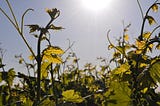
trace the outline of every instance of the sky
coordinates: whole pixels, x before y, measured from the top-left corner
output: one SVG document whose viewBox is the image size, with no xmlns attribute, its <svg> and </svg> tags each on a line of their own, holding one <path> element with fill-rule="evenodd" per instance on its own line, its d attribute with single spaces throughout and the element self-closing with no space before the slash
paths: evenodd
<svg viewBox="0 0 160 106">
<path fill-rule="evenodd" d="M 30 8 L 34 9 L 34 12 L 30 12 L 26 15 L 25 20 L 25 25 L 32 24 L 38 24 L 41 26 L 45 26 L 50 18 L 48 14 L 45 11 L 46 8 L 56 8 L 60 10 L 60 16 L 54 21 L 54 25 L 66 28 L 60 31 L 56 31 L 51 33 L 51 40 L 52 44 L 60 47 L 65 50 L 68 46 L 68 38 L 71 42 L 75 42 L 72 48 L 80 59 L 80 63 L 84 64 L 85 63 L 92 62 L 96 61 L 96 58 L 100 56 L 105 58 L 109 60 L 112 55 L 111 51 L 108 51 L 108 42 L 106 38 L 107 31 L 110 29 L 111 31 L 110 35 L 112 40 L 115 44 L 115 39 L 122 35 L 123 29 L 123 23 L 126 25 L 131 24 L 131 26 L 128 33 L 131 40 L 136 38 L 140 34 L 140 30 L 142 22 L 141 14 L 136 0 L 112 0 L 108 3 L 104 9 L 95 11 L 89 9 L 81 2 L 84 0 L 9 0 L 12 6 L 16 16 L 17 16 L 18 22 L 20 22 L 21 16 L 26 9 Z M 4 57 L 4 62 L 8 68 L 14 67 L 17 69 L 24 67 L 18 65 L 18 60 L 13 57 L 16 55 L 22 54 L 24 57 L 28 57 L 30 53 L 29 52 L 26 46 L 21 38 L 13 27 L 0 11 L 0 40 L 1 44 L 0 47 L 6 50 Z M 36 53 L 37 40 L 27 32 L 30 30 L 25 26 L 25 36 L 32 48 Z M 153 0 L 149 0 L 145 1 L 143 0 L 139 0 L 141 4 L 144 11 L 155 1 Z M 0 7 L 5 10 L 9 15 L 10 13 L 8 7 L 4 0 L 0 0 Z M 156 15 L 157 19 L 160 14 Z M 148 26 L 148 24 L 145 25 Z"/>
</svg>

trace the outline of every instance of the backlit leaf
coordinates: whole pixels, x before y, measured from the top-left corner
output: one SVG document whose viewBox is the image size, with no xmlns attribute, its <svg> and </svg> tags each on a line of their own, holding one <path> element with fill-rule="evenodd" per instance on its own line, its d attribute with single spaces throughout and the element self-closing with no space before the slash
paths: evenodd
<svg viewBox="0 0 160 106">
<path fill-rule="evenodd" d="M 147 92 L 148 88 L 147 87 L 142 90 L 140 91 L 145 94 Z"/>
<path fill-rule="evenodd" d="M 110 89 L 113 89 L 114 92 L 113 93 L 115 94 L 110 96 L 108 101 L 109 101 L 109 103 L 106 105 L 109 106 L 128 106 L 131 101 L 130 97 L 129 97 L 131 93 L 131 91 L 128 87 L 128 83 L 124 82 L 112 81 L 111 86 L 110 84 Z M 114 102 L 110 102 L 111 101 L 116 101 Z"/>
<path fill-rule="evenodd" d="M 63 54 L 64 52 L 60 47 L 56 46 L 48 46 L 48 48 L 47 48 L 42 52 L 46 55 L 50 55 L 54 54 L 59 55 Z"/>
<path fill-rule="evenodd" d="M 48 76 L 48 72 L 47 69 L 50 64 L 49 62 L 43 62 L 41 66 L 41 77 L 42 79 L 47 77 Z"/>
<path fill-rule="evenodd" d="M 149 72 L 152 78 L 156 83 L 159 82 L 160 84 L 160 61 L 157 61 L 153 63 L 149 69 Z"/>
<path fill-rule="evenodd" d="M 127 41 L 129 40 L 129 35 L 127 34 L 125 35 L 124 36 L 124 40 Z"/>
<path fill-rule="evenodd" d="M 12 68 L 10 69 L 9 69 L 7 77 L 7 79 L 6 79 L 9 85 L 12 85 L 13 81 L 15 77 L 15 72 L 13 68 Z"/>
<path fill-rule="evenodd" d="M 140 54 L 144 51 L 141 49 L 139 49 L 135 51 L 136 54 Z"/>
<path fill-rule="evenodd" d="M 140 68 L 145 67 L 147 67 L 147 64 L 145 63 L 140 63 Z"/>
<path fill-rule="evenodd" d="M 155 19 L 151 16 L 147 16 L 148 21 L 150 25 L 152 25 L 156 23 Z"/>
<path fill-rule="evenodd" d="M 151 45 L 148 45 L 147 51 L 151 51 L 152 53 L 152 49 L 154 46 L 154 44 L 149 44 Z"/>
<path fill-rule="evenodd" d="M 29 58 L 31 61 L 35 59 L 33 55 L 30 55 Z"/>
<path fill-rule="evenodd" d="M 64 100 L 68 102 L 79 103 L 83 102 L 83 98 L 78 94 L 80 93 L 73 91 L 75 90 L 66 90 L 68 91 L 64 91 L 62 92 L 63 100 Z"/>
<path fill-rule="evenodd" d="M 145 41 L 138 41 L 137 39 L 136 44 L 137 48 L 139 49 L 143 49 L 145 47 L 146 43 Z"/>
<path fill-rule="evenodd" d="M 148 39 L 150 38 L 151 34 L 150 32 L 146 32 L 143 34 L 143 38 Z"/>
<path fill-rule="evenodd" d="M 152 9 L 154 12 L 158 12 L 158 5 L 156 4 L 155 3 L 152 7 Z"/>
<path fill-rule="evenodd" d="M 126 64 L 122 64 L 118 69 L 117 67 L 114 71 L 114 74 L 119 74 L 129 71 L 130 65 L 129 67 L 128 63 L 124 63 Z"/>
<path fill-rule="evenodd" d="M 51 63 L 60 63 L 58 64 L 62 63 L 62 58 L 60 56 L 54 55 L 44 55 L 42 59 L 44 61 Z"/>
</svg>

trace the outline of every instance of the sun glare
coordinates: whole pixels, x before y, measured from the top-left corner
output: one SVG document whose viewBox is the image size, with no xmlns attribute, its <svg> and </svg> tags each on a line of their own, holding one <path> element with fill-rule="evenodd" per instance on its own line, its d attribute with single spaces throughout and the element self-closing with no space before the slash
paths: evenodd
<svg viewBox="0 0 160 106">
<path fill-rule="evenodd" d="M 102 10 L 109 6 L 109 5 L 111 1 L 112 0 L 82 0 L 83 5 L 87 8 L 91 10 L 96 11 Z"/>
</svg>

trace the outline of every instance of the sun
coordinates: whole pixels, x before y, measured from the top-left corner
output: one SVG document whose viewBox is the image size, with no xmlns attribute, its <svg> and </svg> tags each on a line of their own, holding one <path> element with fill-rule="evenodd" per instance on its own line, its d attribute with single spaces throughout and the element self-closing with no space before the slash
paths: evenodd
<svg viewBox="0 0 160 106">
<path fill-rule="evenodd" d="M 82 0 L 83 5 L 87 8 L 91 10 L 96 11 L 102 10 L 108 7 L 111 1 L 112 0 Z"/>
</svg>

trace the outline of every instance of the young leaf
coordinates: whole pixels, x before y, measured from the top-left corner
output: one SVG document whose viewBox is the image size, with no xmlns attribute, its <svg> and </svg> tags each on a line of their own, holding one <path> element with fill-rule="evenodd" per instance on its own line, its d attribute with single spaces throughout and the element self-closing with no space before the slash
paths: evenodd
<svg viewBox="0 0 160 106">
<path fill-rule="evenodd" d="M 113 45 L 109 45 L 108 48 L 108 50 L 112 49 L 114 46 Z"/>
<path fill-rule="evenodd" d="M 29 59 L 29 60 L 33 61 L 35 58 L 32 54 L 28 57 Z"/>
<path fill-rule="evenodd" d="M 25 25 L 28 26 L 30 28 L 30 32 L 28 33 L 32 33 L 36 31 L 39 31 L 40 29 L 39 25 L 35 24 L 36 25 Z"/>
<path fill-rule="evenodd" d="M 158 12 L 158 5 L 156 4 L 155 3 L 152 7 L 153 12 Z"/>
<path fill-rule="evenodd" d="M 145 88 L 142 90 L 140 91 L 145 94 L 148 90 L 147 86 L 146 88 Z"/>
<path fill-rule="evenodd" d="M 60 13 L 60 11 L 55 8 L 51 9 L 46 9 L 46 12 L 50 15 L 51 19 L 54 19 L 58 17 Z"/>
<path fill-rule="evenodd" d="M 150 25 L 152 25 L 156 23 L 155 19 L 151 16 L 147 16 L 146 18 L 147 18 Z"/>
<path fill-rule="evenodd" d="M 150 32 L 146 32 L 143 34 L 143 38 L 148 39 L 150 38 L 151 34 Z"/>
<path fill-rule="evenodd" d="M 143 49 L 145 47 L 146 43 L 145 41 L 141 41 L 137 40 L 136 43 L 137 48 L 139 49 Z"/>
<path fill-rule="evenodd" d="M 129 37 L 127 33 L 125 36 L 124 34 L 124 40 L 127 41 L 129 40 Z"/>
<path fill-rule="evenodd" d="M 60 30 L 64 29 L 64 28 L 60 26 L 61 27 L 54 26 L 52 23 L 49 28 L 49 29 L 56 30 Z"/>
</svg>

